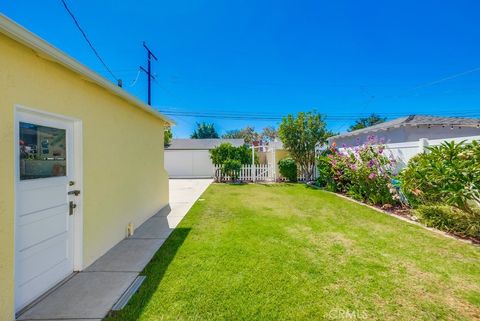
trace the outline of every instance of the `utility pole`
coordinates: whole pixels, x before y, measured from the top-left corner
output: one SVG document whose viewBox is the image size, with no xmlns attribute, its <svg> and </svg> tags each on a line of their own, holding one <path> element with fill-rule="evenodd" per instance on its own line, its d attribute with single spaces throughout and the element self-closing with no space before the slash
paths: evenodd
<svg viewBox="0 0 480 321">
<path fill-rule="evenodd" d="M 147 46 L 145 42 L 142 43 L 144 47 L 147 51 L 147 69 L 146 71 L 144 67 L 140 66 L 140 69 L 147 74 L 148 80 L 148 105 L 151 105 L 151 80 L 156 78 L 152 75 L 151 70 L 151 58 L 154 58 L 157 62 L 158 60 L 157 58 Z"/>
</svg>

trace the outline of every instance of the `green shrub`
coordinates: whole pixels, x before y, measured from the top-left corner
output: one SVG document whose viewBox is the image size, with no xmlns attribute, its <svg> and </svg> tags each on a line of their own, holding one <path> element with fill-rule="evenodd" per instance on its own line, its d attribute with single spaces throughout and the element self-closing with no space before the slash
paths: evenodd
<svg viewBox="0 0 480 321">
<path fill-rule="evenodd" d="M 317 170 L 318 174 L 317 181 L 318 186 L 323 187 L 330 191 L 336 191 L 337 188 L 335 183 L 333 169 L 332 171 L 332 166 L 330 162 L 330 158 L 327 156 L 331 154 L 330 150 L 327 150 L 320 155 L 317 159 Z"/>
<path fill-rule="evenodd" d="M 469 213 L 473 212 L 475 207 L 480 206 L 480 144 L 475 141 L 470 144 L 466 144 L 463 142 L 457 143 L 453 142 L 445 142 L 439 146 L 428 148 L 428 152 L 416 156 L 410 160 L 407 166 L 402 172 L 400 176 L 402 181 L 402 190 L 405 194 L 412 205 L 417 206 L 423 204 L 432 204 L 437 203 L 450 205 Z"/>
<path fill-rule="evenodd" d="M 224 162 L 222 166 L 222 170 L 226 175 L 230 176 L 231 180 L 234 181 L 238 180 L 241 168 L 242 165 L 240 161 L 232 159 L 229 159 Z"/>
<path fill-rule="evenodd" d="M 421 222 L 426 225 L 432 227 L 448 232 L 454 233 L 458 235 L 480 239 L 480 211 L 475 210 L 469 213 L 450 206 L 426 205 L 420 205 L 415 211 L 415 213 Z"/>
<path fill-rule="evenodd" d="M 287 158 L 282 159 L 278 162 L 280 174 L 288 180 L 288 181 L 293 182 L 297 181 L 297 166 L 295 162 L 292 158 L 287 157 Z"/>
<path fill-rule="evenodd" d="M 239 161 L 242 165 L 245 164 L 252 164 L 252 153 L 250 149 L 247 145 L 243 145 L 238 147 L 236 147 L 229 143 L 223 143 L 210 151 L 210 157 L 214 165 L 220 165 L 224 164 L 228 160 L 235 160 Z"/>
</svg>

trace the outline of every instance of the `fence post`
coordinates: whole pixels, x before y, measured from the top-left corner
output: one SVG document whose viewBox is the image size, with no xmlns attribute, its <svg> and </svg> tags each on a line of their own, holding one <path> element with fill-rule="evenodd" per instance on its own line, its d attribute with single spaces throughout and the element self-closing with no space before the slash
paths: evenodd
<svg viewBox="0 0 480 321">
<path fill-rule="evenodd" d="M 427 147 L 429 146 L 429 142 L 427 138 L 420 138 L 419 141 L 419 153 L 423 153 L 427 152 Z"/>
<path fill-rule="evenodd" d="M 275 142 L 272 142 L 272 161 L 273 165 L 272 163 L 273 169 L 272 167 L 273 177 L 273 181 L 276 182 L 276 166 L 277 168 L 276 159 L 276 147 Z"/>
</svg>

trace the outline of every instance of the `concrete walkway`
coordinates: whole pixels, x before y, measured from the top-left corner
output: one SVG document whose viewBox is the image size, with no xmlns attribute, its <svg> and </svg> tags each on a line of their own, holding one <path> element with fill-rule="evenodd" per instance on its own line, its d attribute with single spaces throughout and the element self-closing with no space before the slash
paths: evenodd
<svg viewBox="0 0 480 321">
<path fill-rule="evenodd" d="M 211 183 L 212 179 L 171 179 L 170 184 L 170 208 L 166 208 L 150 218 L 136 230 L 133 236 L 122 241 L 82 272 L 76 274 L 48 294 L 19 316 L 16 320 L 48 320 L 63 321 L 102 320 L 143 269 L 170 234 L 180 222 L 194 203 Z"/>
</svg>

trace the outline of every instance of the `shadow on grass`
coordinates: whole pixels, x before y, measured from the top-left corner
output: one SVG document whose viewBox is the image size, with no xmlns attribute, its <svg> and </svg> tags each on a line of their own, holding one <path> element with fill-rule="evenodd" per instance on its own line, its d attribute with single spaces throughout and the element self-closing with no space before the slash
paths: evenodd
<svg viewBox="0 0 480 321">
<path fill-rule="evenodd" d="M 326 190 L 325 187 L 318 186 L 316 185 L 304 184 L 304 185 L 306 189 L 317 190 Z"/>
<path fill-rule="evenodd" d="M 165 242 L 140 274 L 146 276 L 146 279 L 136 294 L 134 295 L 125 308 L 120 311 L 112 311 L 110 315 L 103 320 L 108 321 L 123 321 L 138 320 L 154 294 L 163 278 L 168 267 L 174 258 L 190 232 L 191 228 L 176 228 L 170 235 Z"/>
<path fill-rule="evenodd" d="M 266 183 L 262 182 L 258 182 L 253 184 L 265 187 L 272 188 L 278 187 L 277 188 L 281 187 L 296 186 L 300 185 L 302 183 L 290 182 L 270 182 Z"/>
</svg>

